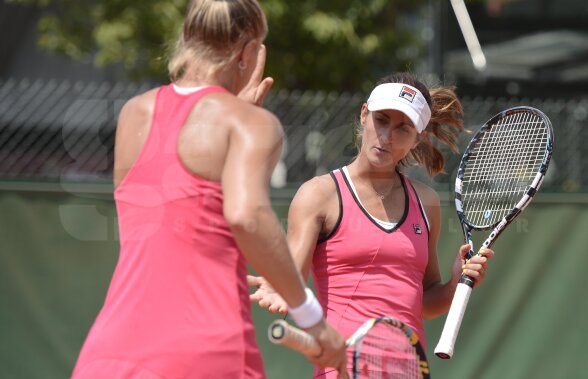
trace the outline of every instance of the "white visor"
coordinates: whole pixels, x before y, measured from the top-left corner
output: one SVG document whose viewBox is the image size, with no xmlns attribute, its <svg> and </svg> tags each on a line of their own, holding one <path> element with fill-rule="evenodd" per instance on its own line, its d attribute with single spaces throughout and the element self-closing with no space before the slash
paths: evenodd
<svg viewBox="0 0 588 379">
<path fill-rule="evenodd" d="M 367 107 L 369 111 L 375 111 L 387 109 L 391 109 L 400 111 L 406 115 L 413 123 L 418 133 L 420 133 L 425 129 L 429 122 L 431 117 L 431 111 L 424 97 L 420 91 L 414 87 L 401 83 L 385 83 L 375 87 L 367 101 Z"/>
</svg>

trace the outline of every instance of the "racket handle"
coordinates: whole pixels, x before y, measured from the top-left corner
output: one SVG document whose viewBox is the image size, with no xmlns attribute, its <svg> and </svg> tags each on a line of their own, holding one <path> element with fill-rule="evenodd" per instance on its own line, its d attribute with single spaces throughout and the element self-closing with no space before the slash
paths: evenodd
<svg viewBox="0 0 588 379">
<path fill-rule="evenodd" d="M 473 282 L 470 278 L 463 276 L 457 286 L 447 318 L 439 341 L 434 351 L 435 355 L 443 359 L 449 359 L 452 357 L 455 343 L 469 299 L 472 290 Z"/>
<path fill-rule="evenodd" d="M 320 355 L 322 351 L 321 347 L 312 335 L 287 323 L 285 320 L 276 320 L 269 325 L 268 336 L 270 341 L 275 344 L 283 345 L 308 356 L 316 356 Z"/>
</svg>

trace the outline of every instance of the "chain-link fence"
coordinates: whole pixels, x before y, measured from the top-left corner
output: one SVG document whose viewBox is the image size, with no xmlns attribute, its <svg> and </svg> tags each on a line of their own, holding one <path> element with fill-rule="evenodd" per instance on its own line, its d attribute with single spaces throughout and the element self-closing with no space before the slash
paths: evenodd
<svg viewBox="0 0 588 379">
<path fill-rule="evenodd" d="M 116 120 L 122 106 L 130 97 L 148 90 L 153 84 L 38 81 L 8 79 L 0 81 L 0 180 L 15 180 L 87 182 L 110 182 L 113 162 L 113 149 Z M 295 185 L 313 176 L 341 166 L 353 159 L 356 152 L 354 145 L 354 124 L 357 120 L 365 95 L 354 93 L 337 93 L 282 91 L 271 91 L 264 105 L 276 114 L 283 123 L 286 136 L 286 145 L 281 163 L 275 173 L 272 183 L 276 186 Z M 544 99 L 463 97 L 466 128 L 474 131 L 495 113 L 512 106 L 529 105 L 541 109 L 549 116 L 554 126 L 556 141 L 553 159 L 545 186 L 553 191 L 572 192 L 588 192 L 588 147 L 587 143 L 588 98 L 572 100 L 554 97 Z M 447 153 L 446 173 L 429 180 L 421 170 L 414 170 L 413 174 L 439 189 L 449 190 L 455 169 L 459 162 L 459 155 Z M 460 138 L 459 147 L 462 152 L 470 137 L 464 133 Z"/>
</svg>

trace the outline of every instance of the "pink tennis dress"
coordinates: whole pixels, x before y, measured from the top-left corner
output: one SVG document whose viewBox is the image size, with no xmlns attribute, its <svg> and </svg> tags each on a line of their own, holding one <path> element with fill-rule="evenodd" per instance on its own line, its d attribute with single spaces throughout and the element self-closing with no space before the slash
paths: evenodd
<svg viewBox="0 0 588 379">
<path fill-rule="evenodd" d="M 340 169 L 331 173 L 336 183 L 340 201 L 340 217 L 337 225 L 332 234 L 318 244 L 313 257 L 313 278 L 317 293 L 326 315 L 327 320 L 346 338 L 350 337 L 364 322 L 370 318 L 386 315 L 399 319 L 416 331 L 424 349 L 425 339 L 422 321 L 422 313 L 423 279 L 428 260 L 428 230 L 426 218 L 414 188 L 404 175 L 400 174 L 405 194 L 405 211 L 401 219 L 393 229 L 387 229 L 378 224 L 363 207 L 351 187 L 350 181 Z M 336 372 L 331 369 L 323 370 L 316 369 L 315 376 L 323 378 L 337 378 Z"/>
<path fill-rule="evenodd" d="M 115 192 L 120 232 L 120 256 L 104 304 L 85 341 L 73 373 L 74 379 L 163 379 L 264 378 L 263 365 L 256 341 L 250 310 L 246 263 L 223 216 L 223 200 L 220 183 L 207 181 L 188 172 L 180 162 L 177 152 L 178 135 L 194 104 L 204 95 L 225 90 L 219 87 L 208 87 L 187 95 L 177 94 L 172 85 L 160 87 L 157 96 L 150 134 L 137 160 Z"/>
</svg>

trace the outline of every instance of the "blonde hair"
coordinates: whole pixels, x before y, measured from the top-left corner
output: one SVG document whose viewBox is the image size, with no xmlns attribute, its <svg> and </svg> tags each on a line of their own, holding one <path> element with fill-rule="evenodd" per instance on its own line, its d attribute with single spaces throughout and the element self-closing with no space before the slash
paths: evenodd
<svg viewBox="0 0 588 379">
<path fill-rule="evenodd" d="M 266 18 L 260 6 L 256 0 L 192 0 L 188 8 L 182 31 L 168 64 L 168 73 L 172 80 L 180 79 L 185 73 L 188 62 L 206 62 L 208 69 L 212 72 L 217 72 L 232 62 L 241 51 L 247 41 L 253 38 L 265 38 L 267 31 L 267 23 Z"/>
<path fill-rule="evenodd" d="M 457 152 L 457 139 L 460 132 L 465 130 L 463 122 L 463 107 L 456 94 L 454 87 L 439 87 L 430 89 L 410 73 L 402 72 L 386 76 L 378 81 L 376 85 L 387 83 L 403 83 L 417 88 L 424 96 L 431 110 L 431 118 L 422 135 L 420 143 L 403 159 L 398 164 L 403 167 L 418 165 L 424 166 L 431 177 L 443 172 L 445 164 L 445 159 L 440 149 L 436 147 L 436 142 L 431 137 L 449 147 L 453 152 Z M 360 151 L 362 142 L 361 137 L 363 129 L 359 122 L 356 129 L 356 146 Z"/>
</svg>

